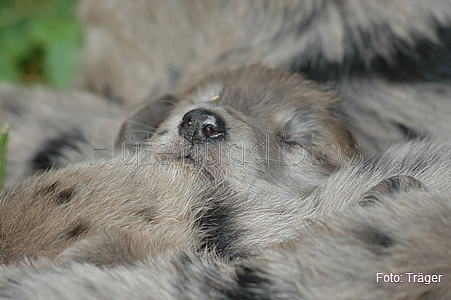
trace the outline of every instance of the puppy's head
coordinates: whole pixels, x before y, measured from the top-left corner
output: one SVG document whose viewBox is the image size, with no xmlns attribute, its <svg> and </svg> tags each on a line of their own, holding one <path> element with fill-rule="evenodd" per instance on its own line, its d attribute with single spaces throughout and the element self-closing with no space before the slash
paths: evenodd
<svg viewBox="0 0 451 300">
<path fill-rule="evenodd" d="M 164 96 L 136 112 L 124 125 L 122 133 L 125 142 L 133 145 L 140 157 L 141 162 L 149 164 L 175 162 L 192 164 L 208 172 L 213 179 L 224 179 L 237 187 L 252 184 L 262 188 L 269 188 L 258 184 L 273 184 L 279 186 L 296 186 L 309 190 L 313 188 L 334 169 L 343 165 L 358 154 L 355 142 L 345 122 L 346 118 L 341 113 L 337 99 L 323 87 L 300 76 L 258 66 L 251 66 L 232 71 L 216 73 L 176 95 Z"/>
</svg>

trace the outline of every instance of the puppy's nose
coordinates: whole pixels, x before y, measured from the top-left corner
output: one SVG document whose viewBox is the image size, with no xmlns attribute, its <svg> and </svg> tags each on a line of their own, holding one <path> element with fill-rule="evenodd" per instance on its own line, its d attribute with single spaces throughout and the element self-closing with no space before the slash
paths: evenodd
<svg viewBox="0 0 451 300">
<path fill-rule="evenodd" d="M 225 136 L 226 130 L 225 121 L 224 123 L 223 119 L 214 113 L 204 109 L 195 109 L 188 112 L 183 116 L 182 121 L 179 127 L 179 134 L 188 140 L 192 143 L 204 143 L 208 142 L 219 141 Z"/>
</svg>

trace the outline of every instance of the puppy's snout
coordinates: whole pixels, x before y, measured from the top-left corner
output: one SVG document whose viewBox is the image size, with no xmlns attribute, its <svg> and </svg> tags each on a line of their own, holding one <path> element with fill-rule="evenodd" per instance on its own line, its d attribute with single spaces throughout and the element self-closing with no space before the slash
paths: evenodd
<svg viewBox="0 0 451 300">
<path fill-rule="evenodd" d="M 195 109 L 188 112 L 183 116 L 181 125 L 179 127 L 179 134 L 193 143 L 203 143 L 211 141 L 217 141 L 221 140 L 224 136 L 226 132 L 225 121 L 224 123 L 223 119 L 214 113 L 204 109 Z"/>
</svg>

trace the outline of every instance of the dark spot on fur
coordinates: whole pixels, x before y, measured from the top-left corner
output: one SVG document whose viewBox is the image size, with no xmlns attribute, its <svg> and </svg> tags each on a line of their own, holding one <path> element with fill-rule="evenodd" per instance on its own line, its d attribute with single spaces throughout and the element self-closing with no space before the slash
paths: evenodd
<svg viewBox="0 0 451 300">
<path fill-rule="evenodd" d="M 379 199 L 376 196 L 372 195 L 367 195 L 362 198 L 362 200 L 360 200 L 359 205 L 365 207 L 373 206 L 377 203 L 380 203 Z"/>
<path fill-rule="evenodd" d="M 372 252 L 377 255 L 382 255 L 387 248 L 391 247 L 394 243 L 393 239 L 383 232 L 375 228 L 371 227 L 367 227 L 360 230 L 356 231 L 356 235 L 358 239 L 362 240 L 367 246 L 368 250 Z"/>
<path fill-rule="evenodd" d="M 78 221 L 68 227 L 63 234 L 64 239 L 69 240 L 82 236 L 89 230 L 89 225 L 81 221 Z"/>
<path fill-rule="evenodd" d="M 44 142 L 41 150 L 37 151 L 31 160 L 31 165 L 33 170 L 37 171 L 42 170 L 46 170 L 57 166 L 56 162 L 58 158 L 63 157 L 63 149 L 70 149 L 74 150 L 79 151 L 75 144 L 76 141 L 86 141 L 78 129 L 74 129 L 73 131 L 69 132 L 65 132 L 54 138 L 52 138 Z"/>
<path fill-rule="evenodd" d="M 49 186 L 47 186 L 41 189 L 36 193 L 39 195 L 46 195 L 53 194 L 58 186 L 59 186 L 60 182 L 58 181 L 55 182 Z"/>
<path fill-rule="evenodd" d="M 440 41 L 438 44 L 428 39 L 424 39 L 413 49 L 408 49 L 411 51 L 399 51 L 394 57 L 394 61 L 391 65 L 385 60 L 380 58 L 374 63 L 377 71 L 382 75 L 392 81 L 409 82 L 427 81 L 434 82 L 451 78 L 451 41 L 449 37 L 451 33 L 451 28 L 440 28 L 436 31 Z"/>
<path fill-rule="evenodd" d="M 346 76 L 366 77 L 373 75 L 381 76 L 393 82 L 439 82 L 451 78 L 451 39 L 449 39 L 451 32 L 451 27 L 447 28 L 437 28 L 437 34 L 440 42 L 436 43 L 425 37 L 421 40 L 413 47 L 401 40 L 393 39 L 391 43 L 395 45 L 396 51 L 389 58 L 380 56 L 376 56 L 370 61 L 364 56 L 365 52 L 352 42 L 351 35 L 347 36 L 346 44 L 354 45 L 345 55 L 340 62 L 330 62 L 321 52 L 315 53 L 302 53 L 297 57 L 286 63 L 286 70 L 293 73 L 304 73 L 310 79 L 323 82 L 332 81 L 336 81 Z M 362 41 L 371 40 L 371 37 L 360 31 Z M 306 59 L 307 55 L 311 59 Z"/>
<path fill-rule="evenodd" d="M 402 124 L 396 124 L 397 127 L 405 137 L 408 140 L 414 140 L 419 138 L 423 136 L 422 135 L 414 130 Z"/>
<path fill-rule="evenodd" d="M 147 209 L 143 209 L 136 212 L 135 215 L 139 218 L 149 223 L 154 221 L 156 216 L 155 211 L 151 208 L 145 208 Z"/>
<path fill-rule="evenodd" d="M 62 205 L 67 203 L 71 201 L 75 193 L 75 188 L 73 187 L 67 188 L 62 190 L 58 190 L 60 183 L 61 182 L 57 181 L 52 184 L 48 186 L 44 187 L 37 191 L 37 195 L 40 196 L 46 197 L 50 195 L 55 199 L 54 203 L 58 205 Z"/>
<path fill-rule="evenodd" d="M 204 238 L 201 244 L 208 249 L 216 252 L 226 260 L 234 260 L 238 257 L 244 257 L 246 255 L 237 251 L 234 247 L 236 240 L 240 237 L 242 230 L 237 228 L 234 218 L 235 211 L 225 203 L 219 201 L 216 203 L 211 203 L 209 209 L 197 218 L 196 224 L 202 232 L 204 232 Z"/>
<path fill-rule="evenodd" d="M 113 92 L 110 85 L 107 84 L 104 88 L 104 89 L 103 93 L 106 99 L 113 103 L 115 103 L 121 105 L 125 102 L 124 101 L 121 97 L 119 97 L 113 93 Z"/>
<path fill-rule="evenodd" d="M 72 199 L 75 193 L 75 188 L 71 187 L 73 188 L 68 188 L 58 193 L 56 198 L 55 201 L 56 204 L 61 205 L 69 203 Z"/>
<path fill-rule="evenodd" d="M 389 197 L 391 198 L 397 194 L 402 193 L 408 193 L 413 191 L 422 190 L 426 190 L 425 185 L 420 181 L 410 176 L 406 175 L 398 175 L 386 179 L 380 182 L 364 194 L 360 203 L 361 206 L 371 206 L 375 204 L 380 202 L 382 197 Z"/>
<path fill-rule="evenodd" d="M 270 296 L 269 286 L 270 282 L 267 280 L 258 276 L 261 271 L 249 267 L 243 266 L 238 267 L 236 272 L 237 278 L 237 285 L 223 292 L 228 298 L 226 299 L 242 299 L 246 300 L 251 299 L 258 300 L 262 300 L 273 299 Z"/>
</svg>

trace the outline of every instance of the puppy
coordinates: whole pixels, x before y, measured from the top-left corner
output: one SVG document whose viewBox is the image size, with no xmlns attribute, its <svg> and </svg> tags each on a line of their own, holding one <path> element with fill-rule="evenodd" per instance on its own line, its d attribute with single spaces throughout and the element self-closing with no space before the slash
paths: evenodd
<svg viewBox="0 0 451 300">
<path fill-rule="evenodd" d="M 10 122 L 11 128 L 6 167 L 6 186 L 17 182 L 32 174 L 72 162 L 125 155 L 128 148 L 136 151 L 139 163 L 152 164 L 167 152 L 166 159 L 185 159 L 197 155 L 198 162 L 207 165 L 215 178 L 226 173 L 234 185 L 247 185 L 251 179 L 263 177 L 274 184 L 287 180 L 287 184 L 301 185 L 306 191 L 310 191 L 333 170 L 352 159 L 359 160 L 362 150 L 351 134 L 347 118 L 341 111 L 339 102 L 327 88 L 306 80 L 301 77 L 255 65 L 212 75 L 188 87 L 154 100 L 139 109 L 130 117 L 120 106 L 110 103 L 105 99 L 81 92 L 58 92 L 40 88 L 28 89 L 6 85 L 0 86 L 0 123 Z M 211 125 L 219 126 L 218 137 L 197 136 L 188 143 L 190 133 L 196 125 L 189 129 L 179 128 L 194 111 L 194 122 L 201 122 L 204 117 L 220 123 Z M 141 147 L 149 141 L 153 147 Z"/>
<path fill-rule="evenodd" d="M 340 213 L 319 223 L 311 223 L 299 233 L 293 240 L 268 249 L 258 256 L 228 265 L 214 258 L 182 253 L 177 253 L 152 259 L 145 265 L 118 266 L 110 268 L 100 268 L 93 265 L 76 263 L 57 265 L 44 261 L 0 268 L 0 292 L 5 299 L 123 299 L 129 297 L 136 299 L 294 299 L 448 299 L 451 295 L 449 281 L 451 270 L 449 261 L 451 201 L 450 194 L 412 190 L 398 192 L 381 198 L 382 204 Z"/>
<path fill-rule="evenodd" d="M 2 235 L 2 260 L 7 263 L 29 257 L 44 255 L 61 260 L 66 257 L 102 262 L 139 260 L 147 253 L 158 253 L 173 248 L 214 251 L 226 261 L 254 254 L 264 247 L 291 238 L 299 217 L 312 213 L 314 206 L 303 200 L 338 167 L 351 163 L 361 155 L 332 94 L 317 84 L 304 79 L 300 76 L 258 66 L 252 66 L 214 74 L 189 89 L 153 102 L 139 110 L 124 124 L 122 131 L 124 147 L 129 144 L 133 153 L 100 162 L 90 161 L 46 173 L 5 191 L 0 208 Z M 200 183 L 206 176 L 212 192 L 206 192 Z M 125 258 L 108 259 L 116 253 L 124 253 Z M 199 173 L 181 171 L 177 168 L 198 170 Z M 167 236 L 169 231 L 174 237 L 174 243 Z"/>
<path fill-rule="evenodd" d="M 268 184 L 289 189 L 302 189 L 304 193 L 309 193 L 333 171 L 349 162 L 355 163 L 361 159 L 364 151 L 352 136 L 345 114 L 341 112 L 339 101 L 326 88 L 297 75 L 291 75 L 285 72 L 256 65 L 252 65 L 235 70 L 214 73 L 198 83 L 188 88 L 156 100 L 138 110 L 123 126 L 121 135 L 127 137 L 123 143 L 137 150 L 137 158 L 143 163 L 164 163 L 177 161 L 181 163 L 191 163 L 206 169 L 214 179 L 224 179 L 238 190 L 254 189 L 268 191 Z"/>
<path fill-rule="evenodd" d="M 111 99 L 120 100 L 126 108 L 181 86 L 186 86 L 211 72 L 253 63 L 258 63 L 292 72 L 299 72 L 316 81 L 334 81 L 346 111 L 356 126 L 354 132 L 358 140 L 373 153 L 377 153 L 397 141 L 432 134 L 441 133 L 448 136 L 448 117 L 451 113 L 450 96 L 451 45 L 448 38 L 451 26 L 451 3 L 446 0 L 436 0 L 427 4 L 420 0 L 398 0 L 389 2 L 348 0 L 339 2 L 310 0 L 300 2 L 295 0 L 267 1 L 220 1 L 200 0 L 188 2 L 178 0 L 169 2 L 164 0 L 133 2 L 125 8 L 119 0 L 82 0 L 79 11 L 80 19 L 86 30 L 87 37 L 78 84 Z"/>
</svg>

